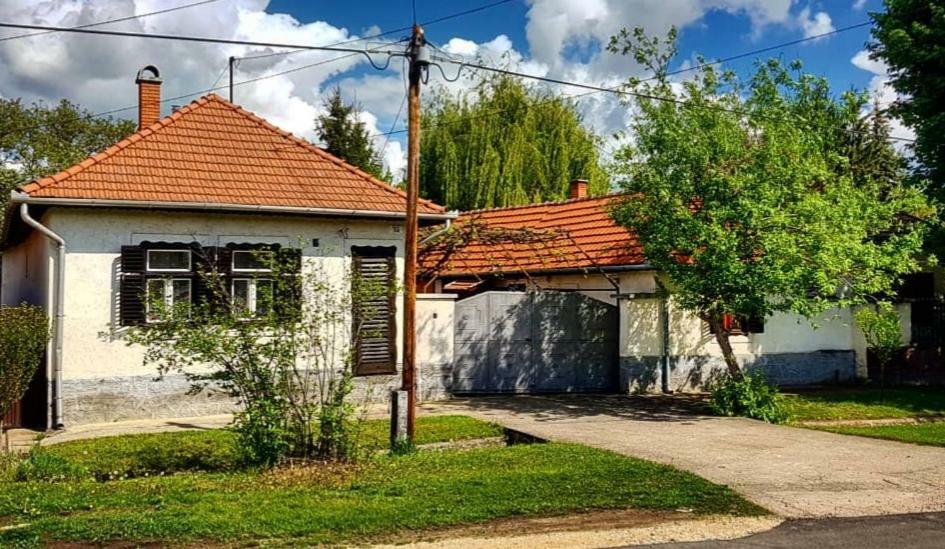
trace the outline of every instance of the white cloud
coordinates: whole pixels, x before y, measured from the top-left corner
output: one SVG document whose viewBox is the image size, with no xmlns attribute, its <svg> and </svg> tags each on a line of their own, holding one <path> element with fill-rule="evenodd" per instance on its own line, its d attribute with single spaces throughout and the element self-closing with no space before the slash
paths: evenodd
<svg viewBox="0 0 945 549">
<path fill-rule="evenodd" d="M 862 10 L 865 6 L 867 2 L 867 0 L 855 0 L 853 4 L 853 9 L 857 11 Z"/>
<path fill-rule="evenodd" d="M 884 62 L 871 59 L 867 50 L 861 50 L 851 59 L 851 63 L 858 68 L 873 74 L 868 87 L 875 101 L 879 103 L 880 108 L 885 108 L 900 97 L 891 84 L 887 66 Z M 910 140 L 915 139 L 915 132 L 910 128 L 906 126 L 898 119 L 890 119 L 890 136 Z M 901 151 L 905 151 L 907 143 L 897 138 L 893 144 Z M 872 103 L 867 109 L 871 110 L 876 107 Z"/>
<path fill-rule="evenodd" d="M 708 12 L 720 11 L 750 20 L 749 36 L 759 36 L 761 30 L 775 24 L 811 35 L 833 27 L 828 14 L 797 9 L 795 0 L 528 0 L 525 28 L 527 44 L 516 44 L 504 33 L 484 42 L 471 41 L 460 32 L 442 46 L 446 52 L 493 66 L 506 66 L 528 74 L 613 86 L 642 71 L 631 59 L 602 51 L 610 37 L 624 27 L 644 26 L 650 35 L 663 35 L 672 25 L 682 28 L 701 23 Z M 65 97 L 95 112 L 136 105 L 135 74 L 142 65 L 155 64 L 162 70 L 164 98 L 209 88 L 219 76 L 219 85 L 226 85 L 226 58 L 274 52 L 269 48 L 94 36 L 60 33 L 0 43 L 0 92 L 2 96 L 51 101 Z M 356 98 L 364 107 L 364 121 L 375 134 L 389 131 L 404 95 L 402 68 L 396 58 L 387 72 L 354 72 L 367 66 L 363 57 L 356 56 L 334 61 L 338 53 L 306 52 L 240 61 L 236 81 L 252 79 L 319 63 L 323 64 L 236 87 L 236 102 L 294 133 L 314 140 L 314 119 L 322 110 L 322 99 L 333 85 L 340 85 L 347 99 Z M 327 21 L 301 22 L 288 14 L 268 13 L 269 0 L 228 0 L 111 25 L 111 29 L 306 44 L 329 44 L 359 37 L 357 33 Z M 62 26 L 73 26 L 166 9 L 166 0 L 4 0 L 4 19 Z M 630 110 L 612 94 L 599 93 L 583 98 L 579 104 L 586 124 L 605 136 L 627 125 Z M 403 134 L 393 135 L 381 152 L 387 166 L 397 177 L 405 164 Z M 468 91 L 485 75 L 466 68 L 457 82 L 444 83 L 437 71 L 431 72 L 430 84 L 456 92 Z M 571 95 L 586 92 L 578 88 L 548 85 L 556 93 Z M 357 31 L 368 37 L 384 30 L 374 26 Z M 0 38 L 29 31 L 0 30 Z M 456 75 L 456 68 L 446 64 L 447 75 Z M 119 114 L 134 119 L 134 108 Z M 397 129 L 404 126 L 405 113 L 400 114 Z M 386 140 L 379 136 L 374 142 L 380 148 Z M 194 97 L 173 101 L 185 104 Z"/>
<path fill-rule="evenodd" d="M 798 23 L 803 32 L 805 38 L 809 38 L 831 32 L 835 30 L 830 15 L 823 11 L 818 12 L 812 15 L 809 7 L 805 7 L 798 15 Z"/>
</svg>

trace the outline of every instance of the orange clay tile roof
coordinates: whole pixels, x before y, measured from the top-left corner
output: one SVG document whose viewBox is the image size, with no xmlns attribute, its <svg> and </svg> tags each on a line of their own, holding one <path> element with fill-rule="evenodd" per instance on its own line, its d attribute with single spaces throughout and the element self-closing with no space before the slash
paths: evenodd
<svg viewBox="0 0 945 549">
<path fill-rule="evenodd" d="M 454 234 L 464 234 L 463 229 L 475 224 L 489 229 L 482 238 L 466 237 L 451 241 L 445 238 L 435 239 L 420 253 L 421 275 L 426 278 L 443 277 L 448 278 L 468 275 L 509 274 L 569 269 L 584 269 L 591 271 L 599 267 L 636 266 L 645 264 L 642 248 L 636 235 L 614 222 L 610 215 L 610 209 L 623 195 L 618 194 L 523 206 L 463 212 L 454 223 Z M 511 229 L 508 239 L 502 236 L 502 230 L 491 231 L 496 228 Z"/>
<path fill-rule="evenodd" d="M 407 209 L 404 193 L 214 94 L 199 99 L 105 150 L 64 171 L 22 186 L 20 190 L 34 198 L 54 198 L 160 202 L 213 204 L 219 205 L 332 209 L 403 213 Z M 444 214 L 444 208 L 425 200 L 419 204 L 419 214 Z"/>
</svg>

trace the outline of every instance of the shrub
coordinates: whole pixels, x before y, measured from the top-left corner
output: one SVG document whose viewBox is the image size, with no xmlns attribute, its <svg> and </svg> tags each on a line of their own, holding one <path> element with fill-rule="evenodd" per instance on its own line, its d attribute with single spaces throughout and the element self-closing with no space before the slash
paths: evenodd
<svg viewBox="0 0 945 549">
<path fill-rule="evenodd" d="M 855 315 L 856 322 L 863 332 L 868 346 L 874 353 L 880 368 L 880 383 L 885 383 L 885 369 L 892 361 L 897 351 L 905 344 L 902 335 L 901 322 L 898 312 L 889 302 L 879 302 L 874 309 L 870 308 L 863 308 L 857 311 Z"/>
<path fill-rule="evenodd" d="M 23 396 L 40 362 L 44 349 L 49 337 L 48 318 L 43 309 L 32 305 L 23 304 L 19 306 L 0 306 L 0 418 L 8 411 L 11 406 Z"/>
<path fill-rule="evenodd" d="M 260 251 L 257 260 L 269 268 L 264 277 L 271 289 L 266 308 L 250 313 L 229 291 L 226 279 L 216 269 L 209 250 L 199 250 L 207 266 L 199 275 L 210 296 L 186 307 L 186 312 L 154 304 L 152 311 L 158 321 L 130 329 L 125 335 L 127 342 L 145 347 L 145 363 L 156 367 L 159 374 L 180 373 L 190 382 L 192 394 L 215 390 L 231 396 L 242 405 L 233 426 L 245 464 L 271 466 L 287 458 L 349 459 L 355 450 L 358 419 L 351 399 L 355 348 L 351 343 L 371 335 L 369 320 L 381 314 L 377 304 L 397 290 L 387 283 L 362 280 L 346 270 L 343 275 L 314 264 L 303 269 L 299 250 Z"/>
<path fill-rule="evenodd" d="M 233 429 L 237 436 L 240 455 L 244 463 L 250 465 L 272 466 L 278 464 L 287 454 L 290 448 L 290 435 L 287 423 L 288 408 L 273 400 L 260 400 L 249 401 L 243 410 L 235 415 Z"/>
<path fill-rule="evenodd" d="M 746 373 L 737 376 L 727 372 L 710 383 L 709 390 L 711 395 L 710 406 L 715 414 L 727 416 L 739 416 L 762 420 L 771 423 L 785 423 L 789 418 L 789 413 L 783 396 L 774 385 L 768 383 L 762 375 Z"/>
<path fill-rule="evenodd" d="M 18 464 L 14 478 L 19 481 L 53 481 L 72 480 L 90 477 L 88 469 L 79 465 L 64 457 L 46 448 L 40 447 L 34 447 L 29 453 L 27 457 Z"/>
</svg>

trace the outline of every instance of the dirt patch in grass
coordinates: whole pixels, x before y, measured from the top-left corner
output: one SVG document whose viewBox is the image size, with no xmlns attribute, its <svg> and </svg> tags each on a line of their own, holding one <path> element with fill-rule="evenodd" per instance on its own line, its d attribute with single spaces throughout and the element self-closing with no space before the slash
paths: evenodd
<svg viewBox="0 0 945 549">
<path fill-rule="evenodd" d="M 460 538 L 483 537 L 493 538 L 564 532 L 576 532 L 636 528 L 644 527 L 676 521 L 689 520 L 693 518 L 693 513 L 670 511 L 652 511 L 628 509 L 612 509 L 562 515 L 508 517 L 475 524 L 402 533 L 363 541 L 367 542 L 399 544 L 437 541 Z"/>
</svg>

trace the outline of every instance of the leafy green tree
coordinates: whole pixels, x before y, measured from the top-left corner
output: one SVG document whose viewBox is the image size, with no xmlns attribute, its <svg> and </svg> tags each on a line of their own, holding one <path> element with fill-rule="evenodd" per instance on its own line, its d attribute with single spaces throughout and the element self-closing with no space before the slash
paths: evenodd
<svg viewBox="0 0 945 549">
<path fill-rule="evenodd" d="M 0 99 L 0 210 L 4 206 L 12 189 L 19 184 L 63 170 L 108 147 L 134 131 L 136 126 L 132 121 L 93 117 L 88 111 L 66 100 L 62 100 L 53 107 L 40 102 L 26 105 L 19 99 Z"/>
<path fill-rule="evenodd" d="M 379 155 L 373 148 L 368 130 L 360 119 L 361 107 L 356 103 L 345 103 L 342 97 L 340 88 L 336 88 L 324 102 L 326 113 L 316 118 L 315 122 L 317 135 L 324 144 L 324 150 L 375 176 L 390 181 L 391 175 L 384 172 L 383 165 Z"/>
<path fill-rule="evenodd" d="M 0 306 L 0 433 L 2 433 L 2 417 L 24 394 L 39 365 L 49 337 L 48 319 L 44 310 L 40 307 L 25 304 L 18 306 Z"/>
<path fill-rule="evenodd" d="M 898 352 L 905 344 L 902 335 L 901 319 L 898 312 L 889 302 L 879 302 L 874 308 L 865 307 L 857 311 L 855 315 L 856 322 L 862 330 L 868 346 L 873 352 L 880 369 L 880 381 L 884 386 L 886 368 L 893 360 Z"/>
<path fill-rule="evenodd" d="M 422 195 L 449 208 L 463 210 L 526 204 L 568 198 L 570 180 L 580 178 L 589 180 L 589 194 L 603 194 L 610 190 L 607 174 L 600 168 L 597 147 L 599 139 L 581 125 L 581 118 L 573 103 L 538 88 L 528 87 L 518 78 L 503 76 L 482 82 L 469 96 L 454 97 L 441 90 L 426 108 L 422 118 L 421 141 L 420 182 Z"/>
<path fill-rule="evenodd" d="M 885 0 L 886 11 L 870 14 L 875 24 L 872 33 L 875 40 L 870 46 L 872 57 L 888 64 L 892 86 L 902 95 L 890 108 L 891 113 L 916 131 L 915 156 L 921 163 L 922 174 L 931 178 L 930 191 L 938 200 L 945 199 L 945 104 L 942 100 L 945 87 L 945 0 Z"/>
<path fill-rule="evenodd" d="M 777 60 L 760 63 L 749 82 L 742 83 L 731 73 L 705 67 L 696 78 L 677 86 L 668 80 L 666 69 L 676 50 L 672 36 L 666 45 L 647 38 L 639 28 L 634 34 L 625 33 L 610 44 L 611 51 L 633 55 L 651 67 L 658 78 L 647 82 L 630 80 L 629 89 L 637 93 L 638 115 L 632 125 L 634 144 L 618 152 L 616 166 L 621 186 L 632 195 L 614 213 L 615 219 L 639 233 L 649 263 L 665 275 L 675 303 L 710 324 L 732 376 L 741 376 L 729 339 L 732 325 L 726 318 L 763 318 L 775 312 L 791 312 L 810 318 L 830 308 L 861 303 L 867 296 L 888 293 L 903 274 L 916 270 L 925 224 L 916 221 L 936 214 L 919 191 L 902 183 L 901 178 L 854 167 L 849 133 L 858 132 L 867 95 L 851 92 L 835 97 L 826 80 L 801 72 L 799 64 L 787 69 Z"/>
</svg>

